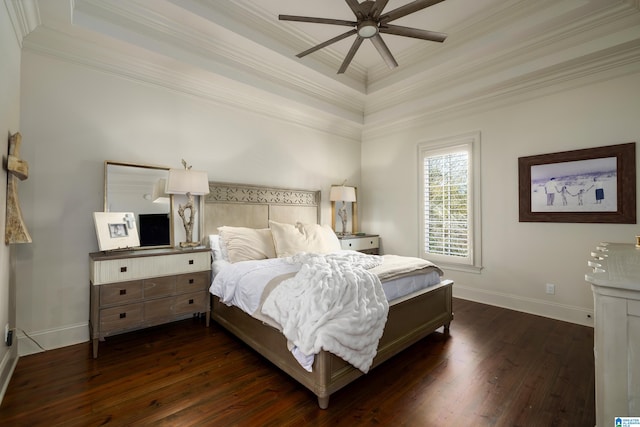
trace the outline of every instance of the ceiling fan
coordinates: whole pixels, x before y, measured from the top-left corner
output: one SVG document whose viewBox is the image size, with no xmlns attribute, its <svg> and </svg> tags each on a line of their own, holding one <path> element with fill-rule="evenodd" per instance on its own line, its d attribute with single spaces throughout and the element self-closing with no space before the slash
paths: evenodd
<svg viewBox="0 0 640 427">
<path fill-rule="evenodd" d="M 355 21 L 287 15 L 279 15 L 279 20 L 317 23 L 353 27 L 353 29 L 324 42 L 296 55 L 300 58 L 355 34 L 357 37 L 346 56 L 338 72 L 339 75 L 345 72 L 359 47 L 365 39 L 369 39 L 378 51 L 390 69 L 395 68 L 398 64 L 380 35 L 382 33 L 414 38 L 443 43 L 447 36 L 443 33 L 389 24 L 390 22 L 443 1 L 445 0 L 416 0 L 386 13 L 382 13 L 389 0 L 366 0 L 361 3 L 356 0 L 345 0 L 353 12 L 357 20 Z"/>
</svg>

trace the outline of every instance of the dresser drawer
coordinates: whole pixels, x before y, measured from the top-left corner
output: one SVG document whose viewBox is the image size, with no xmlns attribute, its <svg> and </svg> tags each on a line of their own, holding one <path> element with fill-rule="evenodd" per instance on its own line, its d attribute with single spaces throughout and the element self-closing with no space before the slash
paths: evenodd
<svg viewBox="0 0 640 427">
<path fill-rule="evenodd" d="M 175 302 L 175 297 L 168 297 L 166 298 L 162 298 L 145 302 L 144 305 L 144 315 L 145 321 L 152 321 L 155 319 L 161 319 L 173 317 L 175 311 L 174 309 L 176 301 Z"/>
<path fill-rule="evenodd" d="M 147 279 L 144 280 L 144 298 L 153 298 L 173 295 L 175 293 L 176 285 L 176 278 L 173 276 L 165 276 L 167 277 L 162 277 Z"/>
<path fill-rule="evenodd" d="M 185 294 L 172 297 L 164 298 L 144 302 L 144 321 L 150 321 L 157 319 L 168 318 L 183 314 L 203 312 L 207 311 L 207 301 L 208 293 L 204 291 L 193 293 Z"/>
<path fill-rule="evenodd" d="M 175 314 L 185 314 L 190 313 L 205 312 L 207 309 L 207 299 L 209 294 L 204 291 L 201 292 L 176 296 Z"/>
<path fill-rule="evenodd" d="M 360 250 L 377 249 L 379 246 L 379 236 L 372 236 L 370 237 L 358 237 L 342 239 L 340 240 L 342 249 L 349 250 L 362 251 Z"/>
<path fill-rule="evenodd" d="M 176 293 L 181 294 L 179 293 L 193 292 L 200 291 L 208 289 L 210 285 L 209 272 L 200 272 L 196 273 L 192 273 L 179 275 L 176 278 Z"/>
<path fill-rule="evenodd" d="M 128 303 L 143 299 L 142 284 L 142 280 L 137 281 L 123 282 L 100 286 L 100 306 Z"/>
<path fill-rule="evenodd" d="M 100 310 L 100 333 L 104 336 L 116 331 L 129 329 L 138 326 L 143 320 L 143 304 L 141 303 L 108 308 Z"/>
<path fill-rule="evenodd" d="M 91 279 L 94 285 L 126 281 L 194 272 L 210 270 L 210 251 L 200 252 L 190 252 L 167 255 L 147 256 L 143 256 L 132 258 L 97 260 L 92 263 Z"/>
</svg>

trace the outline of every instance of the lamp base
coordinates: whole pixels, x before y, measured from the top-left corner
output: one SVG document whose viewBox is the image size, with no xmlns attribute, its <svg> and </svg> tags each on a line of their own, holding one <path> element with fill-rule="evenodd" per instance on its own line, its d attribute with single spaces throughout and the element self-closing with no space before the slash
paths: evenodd
<svg viewBox="0 0 640 427">
<path fill-rule="evenodd" d="M 200 242 L 182 242 L 178 245 L 182 248 L 192 248 L 200 246 Z"/>
</svg>

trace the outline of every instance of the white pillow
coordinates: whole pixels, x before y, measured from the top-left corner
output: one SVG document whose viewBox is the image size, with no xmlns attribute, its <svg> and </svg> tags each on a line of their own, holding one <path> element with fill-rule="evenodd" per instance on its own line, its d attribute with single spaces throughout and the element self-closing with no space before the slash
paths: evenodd
<svg viewBox="0 0 640 427">
<path fill-rule="evenodd" d="M 223 251 L 221 246 L 220 237 L 219 235 L 209 235 L 209 244 L 212 254 L 213 260 L 216 261 L 222 261 L 220 260 L 228 261 L 226 255 Z"/>
<path fill-rule="evenodd" d="M 270 229 L 254 229 L 243 227 L 234 227 L 224 226 L 218 228 L 222 248 L 226 248 L 226 254 L 229 262 L 233 263 L 241 261 L 266 259 L 276 257 L 273 239 Z"/>
<path fill-rule="evenodd" d="M 270 220 L 269 224 L 272 234 L 276 253 L 278 257 L 283 257 L 292 256 L 298 253 L 304 252 L 315 253 L 329 253 L 340 249 L 340 244 L 333 230 L 329 227 L 316 224 L 305 224 L 297 223 L 296 225 L 279 223 Z"/>
</svg>

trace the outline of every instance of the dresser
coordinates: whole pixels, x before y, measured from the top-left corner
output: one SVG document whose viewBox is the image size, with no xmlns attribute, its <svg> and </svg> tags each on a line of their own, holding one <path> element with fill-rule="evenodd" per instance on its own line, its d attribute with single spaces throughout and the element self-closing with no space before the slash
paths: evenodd
<svg viewBox="0 0 640 427">
<path fill-rule="evenodd" d="M 210 250 L 206 248 L 196 249 L 162 249 L 131 251 L 100 252 L 90 253 L 90 333 L 93 344 L 93 357 L 98 358 L 98 342 L 109 336 L 186 318 L 199 313 L 206 313 L 206 324 L 209 325 L 210 315 L 210 301 L 209 294 L 211 262 Z"/>
<path fill-rule="evenodd" d="M 369 254 L 379 255 L 379 235 L 369 234 L 350 235 L 338 236 L 343 250 L 353 250 Z"/>
<path fill-rule="evenodd" d="M 584 277 L 591 285 L 594 297 L 594 318 L 595 322 L 594 337 L 596 411 L 596 427 L 614 426 L 614 417 L 636 417 L 640 415 L 640 249 L 631 244 L 622 244 L 602 243 L 591 252 L 591 259 L 587 262 L 591 270 Z"/>
</svg>

